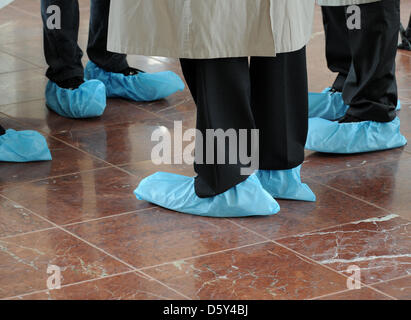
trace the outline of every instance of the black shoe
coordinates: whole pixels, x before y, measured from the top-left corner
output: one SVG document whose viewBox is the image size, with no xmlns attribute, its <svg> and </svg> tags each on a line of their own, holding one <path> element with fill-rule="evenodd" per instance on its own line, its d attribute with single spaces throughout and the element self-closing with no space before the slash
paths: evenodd
<svg viewBox="0 0 411 320">
<path fill-rule="evenodd" d="M 126 76 L 130 76 L 137 75 L 139 73 L 144 73 L 144 71 L 134 68 L 130 67 L 129 67 L 124 70 L 118 73 L 121 73 Z"/>
<path fill-rule="evenodd" d="M 0 125 L 0 136 L 4 135 L 6 132 L 4 128 Z"/>
<path fill-rule="evenodd" d="M 74 77 L 76 78 L 72 78 L 59 82 L 55 83 L 61 88 L 73 90 L 77 89 L 80 85 L 84 83 L 84 79 L 81 77 Z"/>
<path fill-rule="evenodd" d="M 402 42 L 402 43 L 398 45 L 398 47 L 399 49 L 411 51 L 411 28 L 409 25 L 406 31 L 402 25 L 401 23 L 400 25 L 400 34 Z M 411 24 L 411 19 L 410 22 Z"/>
<path fill-rule="evenodd" d="M 340 93 L 342 92 L 334 87 L 330 87 L 332 88 L 330 90 L 331 94 L 338 93 L 336 92 Z"/>
<path fill-rule="evenodd" d="M 366 120 L 363 120 L 354 116 L 352 116 L 347 114 L 345 115 L 337 121 L 340 123 L 353 123 L 362 122 Z"/>
</svg>

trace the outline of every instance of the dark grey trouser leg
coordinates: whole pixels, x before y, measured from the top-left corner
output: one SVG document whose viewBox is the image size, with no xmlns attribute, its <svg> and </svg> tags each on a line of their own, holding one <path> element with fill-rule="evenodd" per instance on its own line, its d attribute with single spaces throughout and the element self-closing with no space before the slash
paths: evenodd
<svg viewBox="0 0 411 320">
<path fill-rule="evenodd" d="M 397 116 L 395 111 L 398 100 L 395 66 L 400 24 L 400 0 L 383 0 L 379 2 L 361 5 L 361 30 L 349 30 L 349 38 L 352 55 L 352 65 L 343 90 L 343 100 L 350 107 L 347 113 L 360 119 L 381 122 L 390 122 Z"/>
<path fill-rule="evenodd" d="M 115 72 L 119 73 L 129 67 L 126 59 L 126 55 L 107 51 L 107 41 L 109 17 L 110 0 L 91 0 L 89 35 L 87 53 L 90 60 L 106 71 L 111 72 Z"/>
<path fill-rule="evenodd" d="M 48 66 L 46 76 L 54 82 L 59 82 L 76 77 L 83 77 L 84 72 L 81 60 L 83 53 L 78 45 L 79 15 L 79 6 L 77 0 L 41 0 L 41 13 L 43 22 L 44 38 L 44 53 Z M 47 10 L 51 6 L 59 6 L 61 14 L 61 29 L 49 29 L 47 25 L 47 20 L 51 17 L 52 13 L 48 15 Z"/>
</svg>

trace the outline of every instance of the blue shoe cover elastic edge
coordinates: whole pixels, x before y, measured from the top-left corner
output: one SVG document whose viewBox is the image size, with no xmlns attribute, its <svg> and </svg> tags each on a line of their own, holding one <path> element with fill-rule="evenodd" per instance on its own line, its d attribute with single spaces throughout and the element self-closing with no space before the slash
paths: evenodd
<svg viewBox="0 0 411 320">
<path fill-rule="evenodd" d="M 39 133 L 35 131 L 16 131 L 12 129 L 8 129 L 4 135 L 0 136 L 0 161 L 5 162 L 23 162 L 46 161 L 53 160 L 45 138 Z"/>
<path fill-rule="evenodd" d="M 238 217 L 271 215 L 277 213 L 280 209 L 278 203 L 274 200 L 270 194 L 265 191 L 257 177 L 253 175 L 246 180 L 222 194 L 208 198 L 199 198 L 196 194 L 194 188 L 194 178 L 170 173 L 158 172 L 141 181 L 138 187 L 134 192 L 137 199 L 146 201 L 168 209 L 184 213 L 202 216 L 213 217 Z"/>
<path fill-rule="evenodd" d="M 107 88 L 107 97 L 118 97 L 138 101 L 156 101 L 167 97 L 179 91 L 183 91 L 185 87 L 184 83 L 178 75 L 171 71 L 167 71 L 155 73 L 139 73 L 135 75 L 126 76 L 120 73 L 107 72 L 96 65 L 93 62 L 89 61 L 85 69 L 85 79 L 97 79 L 103 82 Z"/>
<path fill-rule="evenodd" d="M 101 81 L 95 80 L 90 80 L 83 83 L 79 88 L 72 90 L 59 87 L 56 83 L 49 81 L 46 87 L 46 103 L 48 107 L 58 114 L 64 117 L 77 119 L 99 117 L 104 113 L 106 106 L 106 90 L 104 85 Z"/>
<path fill-rule="evenodd" d="M 301 178 L 300 173 L 301 166 L 292 169 L 286 170 L 259 170 L 256 174 L 265 190 L 272 195 L 275 199 L 284 199 L 305 201 L 314 202 L 316 201 L 316 196 L 312 191 L 307 184 L 301 182 Z"/>
<path fill-rule="evenodd" d="M 344 116 L 347 111 L 349 107 L 344 103 L 341 92 L 337 92 L 331 93 L 329 92 L 331 88 L 327 88 L 320 93 L 309 93 L 309 118 L 317 117 L 329 120 L 336 120 Z M 397 111 L 401 110 L 401 102 L 399 99 L 396 110 Z"/>
<path fill-rule="evenodd" d="M 350 154 L 386 150 L 401 147 L 407 144 L 407 140 L 400 132 L 400 120 L 397 116 L 392 122 L 382 123 L 370 121 L 354 123 L 340 123 L 318 118 L 309 119 L 309 128 L 306 146 L 307 149 L 319 152 L 343 154 Z"/>
</svg>

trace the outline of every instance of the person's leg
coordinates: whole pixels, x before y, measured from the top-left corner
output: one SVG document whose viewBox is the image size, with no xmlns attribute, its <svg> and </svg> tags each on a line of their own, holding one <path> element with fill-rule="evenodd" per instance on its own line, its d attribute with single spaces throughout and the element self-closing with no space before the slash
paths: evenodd
<svg viewBox="0 0 411 320">
<path fill-rule="evenodd" d="M 304 48 L 298 51 L 279 55 L 275 58 L 267 57 L 253 57 L 250 64 L 252 108 L 256 126 L 260 131 L 260 169 L 269 170 L 280 170 L 289 169 L 299 166 L 304 160 L 304 148 L 307 136 L 308 124 L 308 93 L 306 59 L 306 52 Z"/>
<path fill-rule="evenodd" d="M 134 193 L 139 200 L 144 200 L 175 211 L 197 215 L 216 217 L 240 217 L 260 215 L 269 215 L 277 213 L 281 208 L 269 192 L 265 190 L 256 174 L 241 171 L 241 169 L 249 169 L 254 163 L 243 164 L 243 157 L 247 157 L 249 153 L 245 156 L 244 147 L 253 147 L 253 143 L 246 142 L 238 137 L 244 135 L 239 132 L 245 129 L 248 133 L 255 128 L 250 102 L 250 81 L 248 59 L 244 58 L 211 59 L 203 60 L 182 59 L 181 63 L 185 77 L 195 100 L 197 107 L 197 132 L 195 162 L 195 169 L 198 175 L 194 178 L 168 173 L 159 172 L 142 180 Z M 233 136 L 235 140 L 233 145 L 229 142 Z M 220 129 L 221 134 L 215 132 Z M 229 137 L 224 137 L 227 132 Z M 202 146 L 200 140 L 204 140 Z M 237 147 L 235 151 L 233 146 Z"/>
<path fill-rule="evenodd" d="M 155 73 L 146 73 L 138 69 L 129 66 L 126 55 L 107 51 L 108 30 L 110 7 L 110 0 L 91 0 L 91 7 L 89 37 L 87 52 L 90 60 L 85 69 L 85 76 L 86 80 L 97 79 L 105 84 L 107 97 L 115 97 L 124 98 L 136 101 L 153 101 L 165 98 L 175 93 L 184 89 L 184 84 L 179 76 L 171 71 L 167 71 Z"/>
<path fill-rule="evenodd" d="M 408 24 L 408 25 L 405 29 L 401 23 L 400 26 L 400 30 L 401 42 L 398 46 L 399 50 L 400 49 L 411 51 L 411 13 Z"/>
<path fill-rule="evenodd" d="M 65 82 L 75 78 L 83 79 L 83 67 L 81 62 L 82 52 L 77 43 L 78 38 L 79 20 L 79 8 L 77 0 L 41 0 L 41 13 L 43 22 L 44 36 L 44 52 L 46 61 L 49 66 L 47 70 L 46 75 L 49 79 L 63 87 L 69 87 L 74 85 L 69 83 L 65 86 Z M 61 15 L 61 29 L 54 29 L 52 21 L 48 21 L 56 11 L 53 6 L 57 6 Z"/>
<path fill-rule="evenodd" d="M 204 138 L 203 149 L 203 165 L 196 158 L 195 170 L 198 175 L 195 181 L 195 192 L 200 197 L 210 197 L 220 194 L 247 179 L 247 175 L 241 175 L 240 170 L 246 166 L 239 164 L 217 164 L 215 153 L 214 158 L 214 164 L 206 164 L 206 129 L 223 130 L 234 129 L 238 136 L 239 129 L 254 130 L 254 122 L 250 105 L 250 84 L 248 58 L 214 59 L 197 60 L 189 59 L 181 59 L 181 65 L 186 80 L 197 106 L 197 128 Z M 229 158 L 229 150 L 227 142 L 225 152 L 227 163 Z"/>
<path fill-rule="evenodd" d="M 84 82 L 84 71 L 81 60 L 82 56 L 82 51 L 78 45 L 79 17 L 79 6 L 77 0 L 42 0 L 41 5 L 44 33 L 44 54 L 49 67 L 46 74 L 50 81 L 47 84 L 45 93 L 46 99 L 46 105 L 52 110 L 61 116 L 73 118 L 87 118 L 99 116 L 103 113 L 106 106 L 106 94 L 104 84 L 99 81 L 92 81 Z"/>
<path fill-rule="evenodd" d="M 332 87 L 335 91 L 341 92 L 350 69 L 352 59 L 349 44 L 348 31 L 346 21 L 346 7 L 338 6 L 339 7 L 331 6 L 323 6 L 322 8 L 323 20 L 326 43 L 326 55 L 328 67 L 332 72 L 336 72 L 339 73 Z"/>
<path fill-rule="evenodd" d="M 304 48 L 295 52 L 279 54 L 274 58 L 270 57 L 252 57 L 250 65 L 251 85 L 251 103 L 256 126 L 260 133 L 260 139 L 259 156 L 260 162 L 257 174 L 264 188 L 275 198 L 311 201 L 315 201 L 315 196 L 308 186 L 300 181 L 300 166 L 304 160 L 304 148 L 307 136 L 308 126 L 308 92 L 306 58 L 306 50 Z"/>
<path fill-rule="evenodd" d="M 347 112 L 347 117 L 353 117 L 363 121 L 390 122 L 395 119 L 398 97 L 395 70 L 395 61 L 399 34 L 400 14 L 400 0 L 383 0 L 379 2 L 361 5 L 361 30 L 349 30 L 349 39 L 353 60 L 350 71 L 343 90 L 343 98 L 345 103 L 350 106 Z"/>
<path fill-rule="evenodd" d="M 127 62 L 126 55 L 107 51 L 107 41 L 110 5 L 110 0 L 91 0 L 90 20 L 89 31 L 89 37 L 87 51 L 89 59 L 98 66 L 108 72 L 120 73 L 126 70 L 129 66 Z"/>
</svg>

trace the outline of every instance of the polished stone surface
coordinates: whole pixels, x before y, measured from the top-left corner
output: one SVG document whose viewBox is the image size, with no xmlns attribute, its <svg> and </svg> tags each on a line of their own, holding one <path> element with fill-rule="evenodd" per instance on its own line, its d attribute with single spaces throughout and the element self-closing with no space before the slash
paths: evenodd
<svg viewBox="0 0 411 320">
<path fill-rule="evenodd" d="M 137 268 L 148 267 L 168 262 L 219 251 L 256 243 L 265 240 L 260 236 L 245 230 L 225 219 L 218 219 L 204 218 L 172 212 L 158 207 L 116 217 L 78 224 L 67 227 L 69 231 L 91 243 L 118 257 Z"/>
<path fill-rule="evenodd" d="M 158 171 L 165 171 L 190 176 L 196 175 L 191 165 L 156 165 L 151 161 L 152 133 L 157 130 L 174 135 L 174 121 L 181 121 L 184 129 L 195 128 L 196 108 L 188 88 L 160 101 L 145 103 L 109 98 L 105 114 L 97 119 L 77 120 L 63 118 L 46 108 L 44 98 L 46 64 L 42 47 L 42 25 L 39 13 L 40 0 L 17 0 L 0 11 L 0 125 L 18 130 L 36 130 L 46 136 L 54 161 L 23 164 L 0 163 L 0 298 L 31 299 L 305 299 L 369 300 L 411 299 L 411 212 L 409 196 L 411 188 L 411 146 L 382 152 L 341 156 L 307 152 L 302 172 L 303 179 L 317 195 L 317 203 L 279 201 L 282 210 L 276 216 L 244 219 L 209 219 L 171 212 L 135 198 L 133 191 L 143 178 Z M 324 53 L 324 37 L 321 12 L 316 8 L 313 38 L 307 48 L 310 91 L 321 91 L 333 82 L 335 75 L 328 71 Z M 411 52 L 398 51 L 397 72 L 399 93 L 403 108 L 399 113 L 402 132 L 411 142 Z M 182 75 L 178 60 L 160 57 L 128 56 L 130 65 L 149 72 L 171 70 Z M 79 44 L 85 53 L 88 30 L 89 0 L 79 0 L 81 11 Z M 48 265 L 61 266 L 62 289 L 50 290 L 46 286 Z M 360 267 L 362 286 L 361 290 L 347 290 L 348 266 Z M 411 8 L 411 0 L 401 0 L 402 20 L 406 24 Z M 84 53 L 83 64 L 89 60 Z"/>
<path fill-rule="evenodd" d="M 37 300 L 80 300 L 84 299 L 89 300 L 180 300 L 185 299 L 185 297 L 164 286 L 155 281 L 133 272 L 111 277 L 104 278 L 99 280 L 66 286 L 59 290 L 49 290 L 38 293 L 26 295 L 22 297 L 16 297 L 16 299 Z"/>
<path fill-rule="evenodd" d="M 356 266 L 360 268 L 361 281 L 366 284 L 372 284 L 407 275 L 411 273 L 411 255 L 410 251 L 411 231 L 411 222 L 393 214 L 354 222 L 336 227 L 297 235 L 278 240 L 278 242 L 322 264 L 332 268 L 347 276 L 351 275 L 350 266 Z"/>
<path fill-rule="evenodd" d="M 272 243 L 266 243 L 193 259 L 180 261 L 146 270 L 146 273 L 158 279 L 193 299 L 246 299 L 257 300 L 286 299 L 307 299 L 322 295 L 331 291 L 345 290 L 346 282 L 345 278 L 327 269 Z"/>
</svg>

